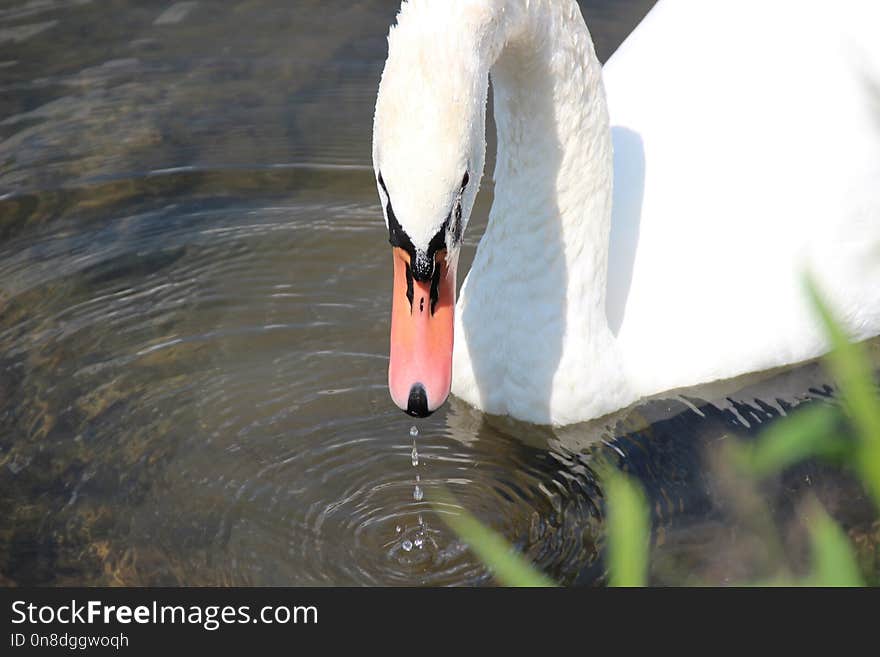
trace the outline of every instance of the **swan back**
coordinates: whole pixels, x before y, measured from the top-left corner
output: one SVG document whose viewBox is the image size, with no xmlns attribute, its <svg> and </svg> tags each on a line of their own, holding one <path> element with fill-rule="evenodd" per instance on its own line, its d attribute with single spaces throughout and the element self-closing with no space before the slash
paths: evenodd
<svg viewBox="0 0 880 657">
<path fill-rule="evenodd" d="M 604 68 L 616 150 L 615 197 L 611 250 L 610 315 L 627 363 L 627 375 L 644 395 L 805 360 L 821 355 L 827 345 L 802 292 L 802 275 L 811 269 L 854 337 L 861 339 L 880 333 L 880 39 L 876 38 L 880 3 L 846 0 L 833 4 L 799 0 L 721 2 L 661 0 Z"/>
</svg>

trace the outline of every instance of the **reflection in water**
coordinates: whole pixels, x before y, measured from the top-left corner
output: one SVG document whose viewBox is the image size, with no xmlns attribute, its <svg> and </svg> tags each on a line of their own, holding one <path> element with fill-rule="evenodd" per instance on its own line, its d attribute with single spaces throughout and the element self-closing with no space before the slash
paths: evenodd
<svg viewBox="0 0 880 657">
<path fill-rule="evenodd" d="M 555 432 L 477 413 L 455 399 L 411 433 L 411 421 L 389 402 L 386 384 L 390 267 L 369 161 L 372 105 L 396 2 L 322 3 L 101 3 L 56 1 L 0 9 L 0 584 L 470 584 L 491 582 L 489 574 L 449 530 L 429 500 L 441 484 L 478 517 L 495 528 L 553 577 L 568 584 L 602 582 L 602 493 L 593 469 L 598 458 L 615 458 L 646 485 L 654 513 L 654 581 L 725 581 L 766 571 L 772 565 L 723 492 L 723 477 L 711 466 L 713 449 L 734 435 L 749 435 L 802 399 L 827 397 L 824 376 L 814 366 L 778 375 L 730 402 L 707 405 L 696 398 L 725 400 L 730 391 L 689 391 L 673 401 L 654 401 L 604 421 Z M 863 496 L 848 480 L 812 464 L 769 483 L 766 496 L 796 545 L 798 499 L 811 490 L 854 532 L 866 534 Z M 601 53 L 608 54 L 651 2 L 584 2 Z M 483 225 L 492 190 L 487 178 L 462 260 L 466 268 Z"/>
</svg>

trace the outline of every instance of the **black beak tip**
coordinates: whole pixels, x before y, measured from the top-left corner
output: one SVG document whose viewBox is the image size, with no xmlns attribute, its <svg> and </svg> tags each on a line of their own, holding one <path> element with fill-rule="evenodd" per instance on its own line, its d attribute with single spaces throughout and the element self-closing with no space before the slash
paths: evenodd
<svg viewBox="0 0 880 657">
<path fill-rule="evenodd" d="M 429 416 L 433 412 L 428 409 L 427 396 L 424 386 L 419 383 L 415 383 L 412 387 L 409 394 L 406 413 L 414 417 L 424 418 Z"/>
</svg>

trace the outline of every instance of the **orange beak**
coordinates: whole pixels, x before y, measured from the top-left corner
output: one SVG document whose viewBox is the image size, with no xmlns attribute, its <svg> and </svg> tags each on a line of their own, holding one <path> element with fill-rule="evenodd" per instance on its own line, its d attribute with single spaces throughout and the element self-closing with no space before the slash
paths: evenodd
<svg viewBox="0 0 880 657">
<path fill-rule="evenodd" d="M 451 383 L 455 294 L 456 286 L 455 267 L 448 268 L 445 249 L 435 254 L 434 273 L 431 280 L 419 281 L 413 277 L 409 253 L 398 247 L 393 247 L 394 274 L 391 329 L 389 375 L 389 387 L 392 398 L 398 407 L 414 417 L 426 417 L 442 405 L 450 392 Z"/>
</svg>

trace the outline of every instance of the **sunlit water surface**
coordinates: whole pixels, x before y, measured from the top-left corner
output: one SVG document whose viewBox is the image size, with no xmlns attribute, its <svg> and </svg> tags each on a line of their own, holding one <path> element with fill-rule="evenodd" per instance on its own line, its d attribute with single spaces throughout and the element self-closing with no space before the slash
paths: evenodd
<svg viewBox="0 0 880 657">
<path fill-rule="evenodd" d="M 763 575 L 777 564 L 725 494 L 724 474 L 712 465 L 714 448 L 733 436 L 750 434 L 803 399 L 828 396 L 824 375 L 814 365 L 765 384 L 766 398 L 745 395 L 747 404 L 656 401 L 614 418 L 558 433 L 480 414 L 454 399 L 411 434 L 412 421 L 392 406 L 386 390 L 390 257 L 370 167 L 371 110 L 396 2 L 115 2 L 19 0 L 0 4 L 0 584 L 480 584 L 493 579 L 429 503 L 439 484 L 562 583 L 602 582 L 602 488 L 593 471 L 600 455 L 618 460 L 646 486 L 654 515 L 653 582 L 725 582 Z M 863 494 L 847 478 L 812 464 L 770 483 L 765 493 L 797 555 L 803 541 L 796 520 L 805 492 L 816 493 L 856 537 L 871 535 Z M 582 2 L 601 56 L 607 57 L 652 2 Z M 465 267 L 482 230 L 493 190 L 487 176 L 468 236 Z"/>
</svg>

